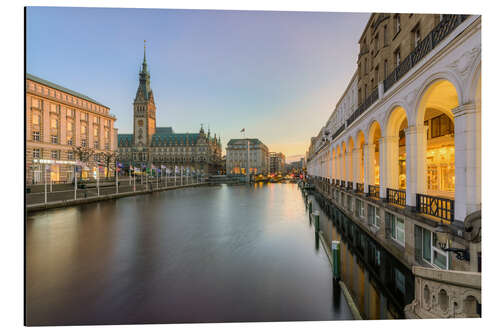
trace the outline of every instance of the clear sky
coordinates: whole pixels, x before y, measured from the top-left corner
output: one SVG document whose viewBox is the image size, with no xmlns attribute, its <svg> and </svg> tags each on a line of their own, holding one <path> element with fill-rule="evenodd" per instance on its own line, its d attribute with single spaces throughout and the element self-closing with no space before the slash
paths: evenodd
<svg viewBox="0 0 500 333">
<path fill-rule="evenodd" d="M 172 126 L 175 132 L 198 132 L 201 122 L 223 138 L 223 148 L 230 138 L 241 138 L 240 129 L 245 128 L 247 137 L 259 138 L 273 151 L 280 151 L 289 157 L 304 154 L 310 140 L 325 123 L 345 89 L 356 68 L 359 38 L 369 17 L 368 13 L 285 12 L 95 8 L 29 7 L 27 11 L 26 52 L 27 72 L 84 94 L 111 108 L 111 112 L 117 116 L 116 126 L 119 133 L 132 133 L 133 103 L 138 83 L 138 75 L 143 56 L 143 40 L 147 40 L 147 59 L 157 110 L 157 126 Z"/>
</svg>

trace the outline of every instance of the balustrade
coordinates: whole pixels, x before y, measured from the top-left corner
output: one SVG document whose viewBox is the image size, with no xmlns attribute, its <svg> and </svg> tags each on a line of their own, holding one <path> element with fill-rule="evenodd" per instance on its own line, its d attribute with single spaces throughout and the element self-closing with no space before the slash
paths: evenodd
<svg viewBox="0 0 500 333">
<path fill-rule="evenodd" d="M 426 214 L 432 216 L 451 222 L 454 220 L 454 200 L 447 198 L 433 196 L 422 194 L 416 193 L 416 208 L 419 213 Z"/>
<path fill-rule="evenodd" d="M 387 202 L 389 203 L 398 205 L 402 206 L 406 206 L 406 191 L 404 190 L 399 190 L 387 188 L 386 190 L 387 196 L 386 194 Z"/>
</svg>

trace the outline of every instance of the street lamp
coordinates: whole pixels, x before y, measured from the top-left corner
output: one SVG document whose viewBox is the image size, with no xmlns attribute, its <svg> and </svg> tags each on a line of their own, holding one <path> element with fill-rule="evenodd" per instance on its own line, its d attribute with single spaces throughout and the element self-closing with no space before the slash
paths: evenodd
<svg viewBox="0 0 500 333">
<path fill-rule="evenodd" d="M 449 241 L 449 236 L 447 236 L 453 232 L 451 228 L 441 220 L 440 225 L 436 228 L 434 232 L 438 234 L 442 234 L 444 237 L 446 241 L 444 242 L 438 242 L 438 244 L 441 249 L 442 250 L 446 252 L 451 252 L 455 253 L 456 257 L 456 259 L 461 260 L 470 261 L 470 256 L 469 249 L 456 248 L 452 247 L 448 247 Z"/>
</svg>

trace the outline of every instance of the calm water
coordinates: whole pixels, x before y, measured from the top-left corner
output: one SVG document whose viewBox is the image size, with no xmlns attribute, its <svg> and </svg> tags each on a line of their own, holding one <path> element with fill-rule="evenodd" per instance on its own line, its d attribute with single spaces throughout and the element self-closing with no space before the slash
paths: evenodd
<svg viewBox="0 0 500 333">
<path fill-rule="evenodd" d="M 26 287 L 27 325 L 153 323 L 265 321 L 334 320 L 353 319 L 342 292 L 332 284 L 331 267 L 323 249 L 315 241 L 314 229 L 309 222 L 301 193 L 295 184 L 270 184 L 250 186 L 227 186 L 177 190 L 31 214 L 28 218 L 26 229 Z"/>
<path fill-rule="evenodd" d="M 312 195 L 308 196 L 313 202 L 313 209 L 317 209 L 320 213 L 320 228 L 323 232 L 325 240 L 329 243 L 333 240 L 339 240 L 341 248 L 341 279 L 349 289 L 360 313 L 364 319 L 383 319 L 404 318 L 404 306 L 410 303 L 414 297 L 414 277 L 410 269 L 405 266 L 376 242 L 373 238 L 354 223 L 333 204 L 324 200 L 321 196 L 316 194 L 316 198 Z"/>
</svg>

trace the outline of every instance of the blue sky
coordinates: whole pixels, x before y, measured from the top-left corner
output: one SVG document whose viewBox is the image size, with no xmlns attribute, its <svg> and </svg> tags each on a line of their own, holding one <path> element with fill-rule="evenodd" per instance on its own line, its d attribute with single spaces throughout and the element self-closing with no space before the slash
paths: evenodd
<svg viewBox="0 0 500 333">
<path fill-rule="evenodd" d="M 147 61 L 157 108 L 157 126 L 172 126 L 176 132 L 197 132 L 201 123 L 210 126 L 211 132 L 222 135 L 224 148 L 229 139 L 241 137 L 240 130 L 245 127 L 247 137 L 259 138 L 273 151 L 281 151 L 288 156 L 304 154 L 310 139 L 326 121 L 355 71 L 359 38 L 369 17 L 369 13 L 292 12 L 93 8 L 40 7 L 28 7 L 27 12 L 26 48 L 27 72 L 89 96 L 108 106 L 118 119 L 115 126 L 120 133 L 132 133 L 132 104 L 138 84 L 138 75 L 143 55 L 143 40 L 147 40 Z"/>
</svg>

